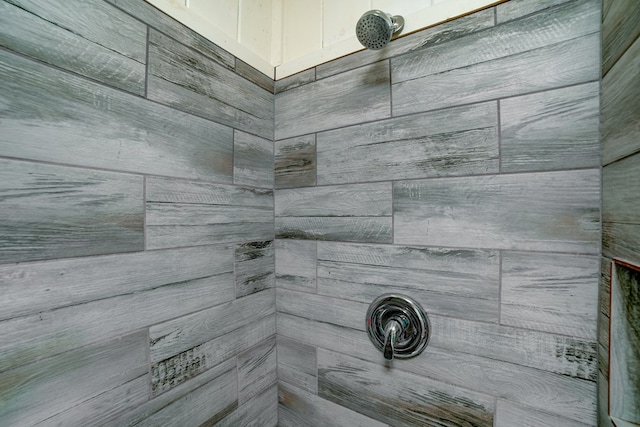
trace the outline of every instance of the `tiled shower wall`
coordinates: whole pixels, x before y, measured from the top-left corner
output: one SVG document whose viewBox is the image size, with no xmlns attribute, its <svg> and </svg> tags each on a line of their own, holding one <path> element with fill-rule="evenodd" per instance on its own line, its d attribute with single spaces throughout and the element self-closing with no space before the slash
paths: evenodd
<svg viewBox="0 0 640 427">
<path fill-rule="evenodd" d="M 640 208 L 638 196 L 640 185 L 640 71 L 640 3 L 632 0 L 617 1 L 605 0 L 603 4 L 602 29 L 602 97 L 601 102 L 602 128 L 603 195 L 602 208 L 603 236 L 602 245 L 602 271 L 600 291 L 599 328 L 599 426 L 612 426 L 608 415 L 609 399 L 608 379 L 609 370 L 610 270 L 613 258 L 635 265 L 640 265 Z M 630 342 L 630 347 L 639 352 L 638 343 Z M 633 302 L 629 302 L 629 307 L 633 310 Z M 632 349 L 628 355 L 634 354 Z"/>
<path fill-rule="evenodd" d="M 470 425 L 512 427 L 596 425 L 597 312 L 600 242 L 600 157 L 599 140 L 600 0 L 518 1 L 514 0 L 397 40 L 384 51 L 363 51 L 277 82 L 275 118 L 275 231 L 279 425 L 284 426 Z M 365 334 L 365 312 L 371 300 L 386 292 L 404 293 L 419 301 L 431 317 L 431 342 L 422 355 L 408 360 L 394 360 L 390 369 Z"/>
<path fill-rule="evenodd" d="M 86 0 L 44 1 L 0 1 L 0 367 L 0 426 L 151 426 L 248 425 L 276 425 L 277 419 L 273 221 L 273 82 L 140 0 Z"/>
</svg>

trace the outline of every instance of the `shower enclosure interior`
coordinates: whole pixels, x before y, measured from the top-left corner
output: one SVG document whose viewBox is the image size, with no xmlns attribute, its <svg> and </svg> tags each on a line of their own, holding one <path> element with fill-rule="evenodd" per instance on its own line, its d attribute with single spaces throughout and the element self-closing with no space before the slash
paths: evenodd
<svg viewBox="0 0 640 427">
<path fill-rule="evenodd" d="M 633 391 L 617 378 L 620 354 L 638 354 L 630 331 L 634 329 L 634 269 L 640 262 L 640 206 L 633 190 L 640 184 L 640 139 L 638 132 L 640 2 L 600 0 L 506 1 L 427 29 L 392 39 L 383 49 L 361 51 L 275 81 L 141 0 L 76 0 L 61 2 L 5 0 L 0 2 L 0 424 L 4 426 L 302 426 L 425 426 L 612 426 L 612 421 L 637 423 Z M 386 360 L 367 335 L 366 313 L 372 301 L 384 294 L 406 294 L 428 313 L 428 345 L 415 357 Z M 609 405 L 609 322 L 621 347 L 612 348 L 612 397 L 623 397 Z M 401 312 L 393 329 L 400 335 L 408 330 Z M 610 306 L 612 270 L 615 303 Z"/>
</svg>

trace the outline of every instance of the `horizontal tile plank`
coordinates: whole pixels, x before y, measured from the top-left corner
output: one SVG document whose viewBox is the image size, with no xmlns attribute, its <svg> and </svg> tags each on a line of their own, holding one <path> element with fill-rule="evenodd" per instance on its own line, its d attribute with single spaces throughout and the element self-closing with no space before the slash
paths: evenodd
<svg viewBox="0 0 640 427">
<path fill-rule="evenodd" d="M 355 53 L 317 66 L 316 78 L 322 78 L 368 64 L 439 44 L 463 37 L 494 25 L 494 10 L 490 8 L 472 14 L 454 19 L 413 33 L 394 40 L 382 50 L 374 50 L 366 49 Z"/>
<path fill-rule="evenodd" d="M 373 176 L 375 180 L 389 180 L 490 173 L 498 173 L 498 148 L 497 107 L 495 102 L 452 108 L 424 114 L 386 120 L 320 133 L 317 137 L 317 184 L 332 184 L 370 181 Z"/>
<path fill-rule="evenodd" d="M 287 383 L 280 382 L 278 389 L 279 395 L 279 427 L 324 427 L 330 425 L 336 427 L 386 427 L 387 425 L 358 413 L 343 406 L 324 399 Z"/>
<path fill-rule="evenodd" d="M 224 302 L 234 298 L 233 273 L 229 272 L 204 278 L 189 280 L 144 291 L 99 300 L 0 322 L 0 371 L 14 368 L 19 364 L 25 364 L 93 343 L 132 332 L 152 325 Z"/>
<path fill-rule="evenodd" d="M 603 222 L 602 247 L 603 255 L 610 258 L 618 258 L 634 264 L 640 264 L 640 249 L 637 244 L 640 240 L 640 224 L 610 223 Z"/>
<path fill-rule="evenodd" d="M 150 362 L 155 363 L 174 356 L 205 342 L 224 335 L 236 329 L 247 325 L 275 312 L 273 291 L 264 291 L 249 296 L 232 300 L 201 311 L 177 318 L 151 327 L 149 332 L 150 342 Z"/>
<path fill-rule="evenodd" d="M 316 73 L 315 67 L 300 72 L 285 78 L 279 79 L 275 81 L 275 93 L 278 94 L 287 90 L 315 81 L 315 71 Z"/>
<path fill-rule="evenodd" d="M 278 94 L 275 99 L 275 139 L 283 139 L 347 125 L 390 117 L 389 74 L 389 64 L 385 61 L 350 71 Z"/>
<path fill-rule="evenodd" d="M 281 238 L 358 241 L 386 243 L 391 241 L 391 183 L 375 183 L 373 184 L 356 184 L 340 186 L 312 187 L 297 189 L 275 190 L 276 237 Z"/>
<path fill-rule="evenodd" d="M 336 319 L 340 319 L 340 324 L 347 325 L 351 328 L 366 331 L 366 315 L 368 304 L 351 301 L 319 295 L 309 294 L 283 289 L 278 289 L 276 293 L 276 308 L 278 313 L 284 313 L 301 317 L 320 322 L 325 322 L 334 323 Z"/>
<path fill-rule="evenodd" d="M 31 425 L 44 420 L 57 413 L 74 406 L 111 389 L 144 375 L 147 369 L 146 332 L 141 332 L 62 354 L 0 374 L 0 399 L 3 403 L 3 409 L 0 413 L 0 424 L 8 426 Z"/>
<path fill-rule="evenodd" d="M 275 242 L 275 263 L 276 285 L 279 288 L 285 288 L 310 292 L 315 292 L 316 288 L 316 250 L 317 243 L 313 241 L 278 239 Z"/>
<path fill-rule="evenodd" d="M 499 58 L 503 58 L 564 42 L 598 32 L 600 23 L 600 12 L 598 0 L 580 0 L 566 3 L 559 7 L 545 10 L 520 20 L 493 27 L 459 38 L 448 43 L 433 46 L 423 51 L 418 51 L 392 59 L 392 83 L 394 84 L 456 69 L 468 67 L 473 64 L 490 63 Z M 598 57 L 598 51 L 591 51 L 591 56 Z M 535 7 L 539 7 L 541 2 L 536 2 Z M 535 64 L 528 64 L 529 68 Z M 470 66 L 469 70 L 476 69 Z"/>
<path fill-rule="evenodd" d="M 261 241 L 273 239 L 273 190 L 263 190 L 221 185 L 174 180 L 149 178 L 147 182 L 146 226 L 147 234 L 147 249 L 153 249 L 177 246 L 189 246 L 242 240 Z"/>
<path fill-rule="evenodd" d="M 158 426 L 173 427 L 182 427 L 186 425 L 213 425 L 237 408 L 238 404 L 237 399 L 237 372 L 235 368 L 223 373 L 206 384 L 192 391 L 187 395 L 171 403 L 136 425 L 142 427 L 154 427 Z"/>
<path fill-rule="evenodd" d="M 132 427 L 143 421 L 172 403 L 187 397 L 193 391 L 211 382 L 225 373 L 236 369 L 236 358 L 232 357 L 219 364 L 214 366 L 186 382 L 178 385 L 169 391 L 146 402 L 134 408 L 130 411 L 115 419 L 111 425 Z M 149 393 L 148 377 L 144 377 L 147 382 L 147 396 Z"/>
<path fill-rule="evenodd" d="M 588 170 L 455 178 L 444 178 L 416 181 L 403 181 L 394 183 L 394 242 L 398 244 L 422 244 L 461 247 L 480 247 L 505 249 L 597 253 L 599 236 L 600 175 L 598 169 Z"/>
<path fill-rule="evenodd" d="M 275 256 L 273 241 L 266 241 L 262 242 L 254 242 L 236 245 L 235 256 L 236 298 L 244 296 L 266 289 L 271 288 L 275 286 L 275 274 L 274 270 Z"/>
<path fill-rule="evenodd" d="M 276 427 L 278 424 L 278 386 L 274 385 L 261 393 L 249 401 L 241 405 L 234 411 L 216 424 L 216 427 Z"/>
<path fill-rule="evenodd" d="M 273 122 L 274 116 L 273 95 L 267 92 L 222 66 L 215 61 L 167 37 L 155 30 L 151 30 L 149 36 L 149 73 L 147 87 L 148 98 L 180 110 L 213 120 L 268 139 L 273 139 Z"/>
<path fill-rule="evenodd" d="M 0 3 L 0 46 L 16 51 L 22 54 L 110 85 L 140 95 L 144 95 L 145 87 L 146 40 L 147 36 L 146 26 L 119 10 L 102 1 L 94 0 L 71 0 L 58 5 L 52 3 L 29 0 L 15 0 Z"/>
<path fill-rule="evenodd" d="M 393 84 L 392 91 L 393 115 L 401 115 L 512 96 L 598 80 L 599 76 L 599 35 L 595 26 L 592 34 L 517 54 L 479 63 Z M 451 56 L 455 54 L 448 50 L 446 55 Z M 465 80 L 466 84 L 461 86 L 460 82 Z M 558 72 L 549 73 L 550 69 Z"/>
<path fill-rule="evenodd" d="M 63 258 L 143 250 L 143 177 L 106 172 L 0 159 L 0 212 L 3 219 L 0 223 L 0 263 L 19 262 L 57 258 Z"/>
<path fill-rule="evenodd" d="M 268 93 L 273 94 L 275 89 L 275 82 L 273 79 L 273 75 L 269 76 L 259 71 L 247 63 L 237 58 L 236 59 L 235 70 L 237 74 L 247 79 L 268 92 Z"/>
<path fill-rule="evenodd" d="M 598 280 L 600 276 L 600 268 L 597 256 L 589 256 L 511 252 L 504 252 L 502 258 L 501 315 L 500 320 L 502 324 L 573 336 L 592 340 L 596 339 L 598 291 Z"/>
<path fill-rule="evenodd" d="M 7 304 L 0 305 L 0 320 L 26 315 L 61 307 L 74 305 L 114 296 L 143 291 L 170 284 L 198 278 L 202 278 L 233 271 L 233 250 L 231 246 L 222 245 L 172 250 L 149 251 L 123 255 L 110 255 L 104 256 L 0 266 L 0 288 Z"/>
<path fill-rule="evenodd" d="M 640 224 L 640 202 L 637 193 L 634 189 L 640 188 L 640 153 L 639 153 L 603 167 L 602 178 L 602 200 L 603 207 L 602 216 L 602 222 L 607 223 Z"/>
<path fill-rule="evenodd" d="M 261 319 L 255 320 L 250 324 L 246 324 L 223 335 L 201 344 L 162 361 L 152 364 L 151 371 L 152 395 L 155 397 L 171 391 L 172 389 L 201 375 L 208 370 L 220 363 L 243 352 L 274 335 L 275 335 L 275 313 Z"/>
<path fill-rule="evenodd" d="M 38 427 L 62 427 L 78 425 L 90 425 L 94 427 L 109 427 L 117 424 L 122 420 L 124 415 L 145 404 L 149 398 L 148 376 L 144 375 L 85 401 L 69 409 L 50 417 L 43 421 L 34 425 Z"/>
<path fill-rule="evenodd" d="M 591 424 L 595 418 L 595 390 L 596 386 L 594 382 L 498 360 L 493 357 L 483 357 L 455 350 L 442 349 L 430 343 L 423 353 L 415 358 L 403 360 L 393 360 L 394 369 L 410 372 L 417 378 L 427 377 L 442 382 L 528 405 L 538 409 Z M 375 363 L 384 363 L 383 355 L 373 345 L 364 331 L 352 329 L 351 325 L 341 326 L 330 323 L 321 323 L 299 317 L 282 313 L 278 315 L 278 338 L 287 337 L 300 345 L 315 346 L 343 353 Z M 343 323 L 340 318 L 334 319 L 333 323 Z"/>
<path fill-rule="evenodd" d="M 154 6 L 147 2 L 142 2 L 135 0 L 104 0 L 108 3 L 112 4 L 127 13 L 146 24 L 161 31 L 170 37 L 212 59 L 229 69 L 234 69 L 235 65 L 236 59 L 233 55 L 214 43 L 210 41 L 203 36 L 187 27 Z"/>
<path fill-rule="evenodd" d="M 0 93 L 0 115 L 3 130 L 0 134 L 0 147 L 4 156 L 140 173 L 229 182 L 232 180 L 233 129 L 107 87 L 1 50 L 0 55 L 0 73 L 4 76 L 3 89 Z"/>
<path fill-rule="evenodd" d="M 274 145 L 273 141 L 269 140 L 239 131 L 234 131 L 234 184 L 239 185 L 245 185 L 266 188 L 273 188 L 274 182 Z"/>
<path fill-rule="evenodd" d="M 541 0 L 534 2 L 523 0 L 510 0 L 510 1 L 502 3 L 496 6 L 496 13 L 497 23 L 502 23 L 523 17 L 530 14 L 542 11 L 548 8 L 566 3 L 574 0 Z"/>
<path fill-rule="evenodd" d="M 277 336 L 277 361 L 278 379 L 307 391 L 313 394 L 317 394 L 317 370 L 316 347 L 303 344 L 291 339 L 286 338 L 282 336 Z"/>
<path fill-rule="evenodd" d="M 274 335 L 257 345 L 238 355 L 237 359 L 238 373 L 238 401 L 240 405 L 249 402 L 253 400 L 264 391 L 269 389 L 276 384 L 277 378 L 276 345 L 276 337 Z"/>
<path fill-rule="evenodd" d="M 497 252 L 379 245 L 363 245 L 327 242 L 319 242 L 318 247 L 318 294 L 369 303 L 383 293 L 398 293 L 409 294 L 429 312 L 474 320 L 498 322 L 498 286 L 499 264 Z"/>
<path fill-rule="evenodd" d="M 607 74 L 618 60 L 623 56 L 631 44 L 637 40 L 640 35 L 640 27 L 638 23 L 640 19 L 640 4 L 633 0 L 604 1 L 602 13 L 602 72 L 603 76 Z"/>
<path fill-rule="evenodd" d="M 600 141 L 599 82 L 585 84 L 502 100 L 500 101 L 501 121 L 501 172 L 511 172 L 598 167 L 600 163 Z"/>
<path fill-rule="evenodd" d="M 544 413 L 521 405 L 517 405 L 504 400 L 498 400 L 496 408 L 496 427 L 510 427 L 516 425 L 522 427 L 586 427 L 594 424 L 588 424 Z"/>
<path fill-rule="evenodd" d="M 316 184 L 316 138 L 314 134 L 277 141 L 275 141 L 275 188 L 290 188 L 312 186 Z"/>
<path fill-rule="evenodd" d="M 399 426 L 458 425 L 493 426 L 494 398 L 490 396 L 424 378 L 417 382 L 414 375 L 390 369 L 382 363 L 373 363 L 342 354 L 323 349 L 318 349 L 318 396 L 384 422 Z"/>
<path fill-rule="evenodd" d="M 636 71 L 640 66 L 640 39 L 637 39 L 629 48 L 602 80 L 601 96 L 602 134 L 603 147 L 602 152 L 604 166 L 621 158 L 640 151 L 640 129 L 638 125 L 638 118 L 640 114 L 640 106 L 638 100 L 640 96 L 640 74 Z"/>
</svg>

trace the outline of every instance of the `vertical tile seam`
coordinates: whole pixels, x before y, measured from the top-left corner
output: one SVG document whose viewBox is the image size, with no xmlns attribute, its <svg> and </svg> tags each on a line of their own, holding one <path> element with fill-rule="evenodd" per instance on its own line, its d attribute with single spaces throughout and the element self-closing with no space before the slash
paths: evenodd
<svg viewBox="0 0 640 427">
<path fill-rule="evenodd" d="M 503 254 L 504 250 L 500 249 L 498 252 L 498 269 L 499 267 L 498 274 L 498 325 L 502 325 L 502 298 L 503 266 Z"/>
<path fill-rule="evenodd" d="M 142 208 L 143 218 L 143 251 L 147 251 L 147 176 L 144 174 L 142 178 L 143 180 Z"/>
<path fill-rule="evenodd" d="M 501 126 L 502 128 L 501 119 L 501 99 L 496 100 L 497 110 L 496 112 L 497 116 L 497 127 L 498 149 L 498 173 L 501 174 L 503 173 L 502 156 L 502 131 Z"/>
<path fill-rule="evenodd" d="M 393 118 L 394 116 L 393 111 L 393 107 L 392 86 L 392 69 L 391 58 L 387 59 L 388 64 L 389 84 L 388 82 L 389 90 L 389 107 L 390 105 L 389 114 L 389 118 Z"/>
<path fill-rule="evenodd" d="M 146 60 L 145 67 L 145 72 L 144 93 L 144 98 L 148 100 L 148 86 L 150 70 L 150 29 L 149 25 L 146 25 L 146 43 L 145 62 Z"/>
</svg>

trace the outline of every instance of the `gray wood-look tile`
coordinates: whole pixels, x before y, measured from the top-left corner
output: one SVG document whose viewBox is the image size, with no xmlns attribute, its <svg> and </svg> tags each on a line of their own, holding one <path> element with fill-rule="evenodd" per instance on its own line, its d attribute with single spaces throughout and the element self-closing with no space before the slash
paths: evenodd
<svg viewBox="0 0 640 427">
<path fill-rule="evenodd" d="M 328 242 L 318 242 L 318 294 L 370 304 L 377 296 L 390 292 L 406 294 L 415 299 L 429 312 L 469 319 L 493 322 L 498 322 L 499 262 L 497 252 L 380 245 L 364 245 Z"/>
<path fill-rule="evenodd" d="M 640 240 L 640 224 L 612 223 L 602 223 L 602 250 L 604 255 L 610 258 L 618 258 L 636 264 L 640 264 L 640 247 L 637 245 Z"/>
<path fill-rule="evenodd" d="M 189 425 L 199 426 L 201 425 L 212 426 L 233 411 L 238 407 L 237 396 L 238 389 L 236 368 L 223 373 L 203 386 L 193 390 L 187 395 L 171 403 L 136 425 L 142 427 L 183 427 Z"/>
<path fill-rule="evenodd" d="M 382 363 L 373 363 L 342 354 L 323 349 L 318 349 L 318 392 L 319 396 L 366 415 L 395 426 L 430 426 L 455 425 L 493 426 L 494 397 L 424 378 L 419 381 L 415 381 L 415 376 L 386 366 Z"/>
<path fill-rule="evenodd" d="M 328 426 L 337 427 L 387 427 L 387 425 L 349 409 L 344 406 L 331 402 L 285 382 L 280 382 L 278 387 L 279 397 L 279 427 L 324 427 Z"/>
<path fill-rule="evenodd" d="M 633 224 L 640 225 L 640 199 L 638 196 L 638 189 L 640 189 L 640 153 L 639 153 L 611 164 L 603 168 L 602 177 L 603 184 L 602 191 L 603 191 L 602 198 L 603 207 L 602 218 L 603 223 L 612 223 Z"/>
<path fill-rule="evenodd" d="M 590 35 L 599 31 L 600 19 L 599 0 L 581 0 L 569 2 L 560 7 L 548 10 L 511 23 L 500 25 L 462 37 L 445 44 L 436 45 L 423 51 L 418 51 L 391 59 L 392 84 L 417 79 L 430 75 L 467 67 L 470 75 L 485 69 L 481 67 L 468 67 L 472 64 L 490 63 L 501 58 L 505 60 L 495 62 L 496 66 L 502 64 L 514 67 L 521 65 L 520 61 L 509 61 L 508 57 L 522 58 L 528 62 L 527 66 L 517 71 L 522 72 L 531 67 L 530 74 L 524 74 L 530 79 L 535 77 L 534 68 L 539 57 L 520 54 Z M 571 62 L 581 58 L 577 53 L 571 55 L 571 49 L 562 52 L 571 56 Z M 464 80 L 465 84 L 459 85 L 466 88 L 465 93 L 473 91 L 468 85 L 475 82 Z M 594 49 L 586 56 L 598 58 L 598 49 Z M 447 92 L 446 96 L 456 98 L 454 92 Z M 549 69 L 543 68 L 547 71 L 542 77 L 549 78 Z M 484 81 L 479 75 L 472 80 Z M 563 69 L 550 68 L 555 72 Z M 425 103 L 430 103 L 431 99 L 426 99 Z M 595 60 L 596 68 L 599 62 Z M 445 89 L 440 86 L 439 91 Z"/>
<path fill-rule="evenodd" d="M 391 183 L 360 184 L 275 190 L 276 237 L 281 238 L 358 241 L 376 243 L 391 243 L 391 212 L 392 206 Z"/>
<path fill-rule="evenodd" d="M 272 189 L 274 185 L 274 145 L 273 141 L 269 140 L 239 131 L 234 131 L 234 184 L 239 185 L 245 185 Z"/>
<path fill-rule="evenodd" d="M 394 244 L 421 244 L 454 247 L 469 247 L 570 252 L 598 253 L 600 233 L 600 175 L 598 169 L 586 170 L 456 178 L 444 178 L 414 181 L 402 181 L 394 183 Z"/>
<path fill-rule="evenodd" d="M 275 99 L 275 139 L 283 139 L 352 124 L 390 117 L 389 65 L 388 60 L 350 71 L 278 94 Z"/>
<path fill-rule="evenodd" d="M 522 405 L 518 405 L 505 400 L 498 399 L 497 402 L 495 418 L 496 422 L 495 427 L 511 427 L 515 426 L 522 427 L 586 427 L 596 425 L 591 423 L 588 424 L 558 416 L 538 411 Z"/>
<path fill-rule="evenodd" d="M 321 322 L 333 323 L 340 322 L 339 324 L 344 325 L 357 330 L 366 331 L 366 314 L 369 303 L 363 303 L 325 296 L 298 292 L 285 289 L 278 289 L 276 293 L 276 309 L 279 314 L 283 313 Z"/>
<path fill-rule="evenodd" d="M 276 427 L 278 424 L 278 386 L 274 385 L 240 406 L 214 426 L 218 427 Z"/>
<path fill-rule="evenodd" d="M 238 355 L 237 359 L 238 369 L 238 402 L 241 405 L 252 400 L 261 393 L 275 385 L 277 381 L 276 340 L 275 334 L 263 342 Z"/>
<path fill-rule="evenodd" d="M 311 186 L 316 185 L 316 143 L 315 134 L 283 140 L 275 141 L 275 157 L 274 161 L 275 175 L 275 189 Z"/>
<path fill-rule="evenodd" d="M 482 357 L 458 350 L 448 350 L 440 348 L 430 343 L 422 355 L 406 360 L 393 360 L 394 367 L 403 371 L 410 372 L 417 378 L 427 377 L 442 382 L 528 405 L 538 409 L 591 424 L 595 418 L 595 391 L 596 387 L 594 382 L 498 360 L 494 357 Z M 306 345 L 315 346 L 343 353 L 375 363 L 384 363 L 383 355 L 373 346 L 365 332 L 329 323 L 320 323 L 303 318 L 280 313 L 278 317 L 278 333 L 280 338 L 284 336 Z M 339 317 L 333 321 L 344 323 Z"/>
<path fill-rule="evenodd" d="M 640 311 L 636 308 L 640 307 L 640 270 L 616 263 L 612 267 L 611 300 L 611 329 L 609 355 L 609 412 L 611 416 L 628 422 L 629 427 L 640 422 L 640 408 L 637 404 L 640 400 L 640 381 L 638 381 L 638 373 L 640 369 L 640 330 L 638 326 L 640 322 Z"/>
<path fill-rule="evenodd" d="M 275 274 L 274 270 L 275 256 L 273 241 L 263 241 L 236 245 L 235 256 L 236 296 L 237 298 L 258 292 L 275 286 Z"/>
<path fill-rule="evenodd" d="M 125 415 L 149 401 L 149 390 L 148 377 L 144 375 L 91 398 L 75 406 L 47 418 L 43 421 L 33 425 L 37 427 L 64 426 L 75 426 L 110 427 L 119 424 L 123 420 Z M 69 383 L 65 383 L 63 387 L 69 387 Z"/>
<path fill-rule="evenodd" d="M 183 399 L 193 391 L 206 385 L 226 372 L 231 371 L 236 369 L 236 358 L 232 357 L 217 365 L 197 376 L 192 378 L 188 381 L 177 386 L 169 391 L 149 400 L 114 420 L 113 425 L 132 427 L 176 401 Z M 147 395 L 149 395 L 149 385 L 147 382 Z M 147 381 L 149 377 L 144 377 Z"/>
<path fill-rule="evenodd" d="M 274 291 L 264 291 L 246 297 L 240 298 L 200 311 L 174 319 L 152 326 L 149 331 L 150 345 L 150 362 L 156 363 L 179 354 L 218 337 L 223 337 L 230 332 L 241 327 L 249 325 L 275 312 Z"/>
<path fill-rule="evenodd" d="M 393 115 L 401 115 L 505 97 L 598 80 L 599 76 L 599 63 L 598 48 L 600 40 L 599 33 L 595 32 L 589 35 L 484 62 L 445 71 L 392 85 Z M 455 52 L 448 50 L 445 54 L 456 56 Z M 591 30 L 597 31 L 597 26 Z"/>
<path fill-rule="evenodd" d="M 63 258 L 143 250 L 143 179 L 138 176 L 9 160 L 0 160 L 0 252 L 0 263 L 19 262 L 57 258 Z"/>
<path fill-rule="evenodd" d="M 104 0 L 114 5 L 144 23 L 161 31 L 165 34 L 175 39 L 230 69 L 234 69 L 235 65 L 235 57 L 231 54 L 199 34 L 185 26 L 145 1 L 131 0 Z"/>
<path fill-rule="evenodd" d="M 500 24 L 523 17 L 530 14 L 542 11 L 549 8 L 566 3 L 573 0 L 538 0 L 534 2 L 526 0 L 510 0 L 496 6 L 496 13 L 497 23 Z"/>
<path fill-rule="evenodd" d="M 510 327 L 431 315 L 431 345 L 441 348 L 495 359 L 582 379 L 596 381 L 597 365 L 596 345 L 594 341 Z"/>
<path fill-rule="evenodd" d="M 230 128 L 147 101 L 142 99 L 6 52 L 0 50 L 0 72 L 3 76 L 3 86 L 0 92 L 0 120 L 2 124 L 0 135 L 0 152 L 5 156 L 141 173 L 212 180 L 231 183 L 232 177 L 233 132 Z"/>
<path fill-rule="evenodd" d="M 70 0 L 60 4 L 30 0 L 12 0 L 0 3 L 0 46 L 16 51 L 22 54 L 110 85 L 140 95 L 145 94 L 145 72 L 147 27 L 121 11 L 102 1 L 96 0 Z"/>
<path fill-rule="evenodd" d="M 146 210 L 147 249 L 153 249 L 180 246 L 188 246 L 244 240 L 255 241 L 264 241 L 273 239 L 273 191 L 265 189 L 251 189 L 242 187 L 156 178 L 148 178 L 146 190 L 147 201 Z"/>
<path fill-rule="evenodd" d="M 18 368 L 0 375 L 2 410 L 0 414 L 0 423 L 4 426 L 21 426 L 32 425 L 46 419 L 60 411 L 70 408 L 104 392 L 144 375 L 146 371 L 146 333 L 136 333 L 121 338 L 90 346 Z"/>
<path fill-rule="evenodd" d="M 149 70 L 147 94 L 149 98 L 171 107 L 207 118 L 268 139 L 273 138 L 273 122 L 274 116 L 273 95 L 207 57 L 173 40 L 152 29 L 149 38 Z"/>
<path fill-rule="evenodd" d="M 640 115 L 640 73 L 636 70 L 640 69 L 640 39 L 637 39 L 627 51 L 617 62 L 602 80 L 602 96 L 601 103 L 602 125 L 602 150 L 603 164 L 607 165 L 614 161 L 636 152 L 640 151 L 640 127 L 638 123 Z"/>
<path fill-rule="evenodd" d="M 502 256 L 502 275 L 500 320 L 502 324 L 578 337 L 596 341 L 598 293 L 598 280 L 601 275 L 598 256 L 588 256 L 515 252 L 504 252 Z"/>
<path fill-rule="evenodd" d="M 366 49 L 358 52 L 317 66 L 317 78 L 322 78 L 385 59 L 457 39 L 494 25 L 494 10 L 490 8 L 437 25 L 394 40 L 383 49 L 379 50 L 370 50 Z"/>
<path fill-rule="evenodd" d="M 228 333 L 201 344 L 170 358 L 151 365 L 151 373 L 152 393 L 154 397 L 170 391 L 175 387 L 192 379 L 202 374 L 216 365 L 247 350 L 275 334 L 275 315 L 270 315 L 235 329 Z"/>
<path fill-rule="evenodd" d="M 130 254 L 124 254 L 30 263 L 23 263 L 0 266 L 0 286 L 4 300 L 11 303 L 0 305 L 0 320 L 32 314 L 66 306 L 70 306 L 119 295 L 144 291 L 174 283 L 233 272 L 233 247 L 220 245 L 170 250 L 148 251 Z"/>
<path fill-rule="evenodd" d="M 236 59 L 236 64 L 235 69 L 236 73 L 264 89 L 269 93 L 273 94 L 275 89 L 275 82 L 272 77 L 266 75 L 240 59 Z"/>
<path fill-rule="evenodd" d="M 315 81 L 315 68 L 311 68 L 295 74 L 275 81 L 275 93 L 281 93 L 287 90 L 310 83 L 311 82 Z"/>
<path fill-rule="evenodd" d="M 303 344 L 294 340 L 278 335 L 277 338 L 277 363 L 278 379 L 287 383 L 305 390 L 313 394 L 317 394 L 317 370 L 316 347 Z"/>
<path fill-rule="evenodd" d="M 603 76 L 607 74 L 614 65 L 627 50 L 637 39 L 640 35 L 640 5 L 637 1 L 631 0 L 618 0 L 616 1 L 604 1 L 602 13 L 602 72 Z"/>
<path fill-rule="evenodd" d="M 497 173 L 499 169 L 498 154 L 497 106 L 496 101 L 468 106 L 451 108 L 428 113 L 386 120 L 320 133 L 317 137 L 317 184 L 333 184 L 379 180 L 389 180 L 490 173 Z"/>
<path fill-rule="evenodd" d="M 125 334 L 227 301 L 234 298 L 233 273 L 225 273 L 206 278 L 189 280 L 148 290 L 80 304 L 0 322 L 0 342 L 4 343 L 0 349 L 0 371 L 4 371 L 51 356 Z"/>
<path fill-rule="evenodd" d="M 518 97 L 500 100 L 501 132 L 501 171 L 508 172 L 598 167 L 600 163 L 600 131 L 599 82 L 585 84 Z"/>
<path fill-rule="evenodd" d="M 317 242 L 313 241 L 281 239 L 275 240 L 275 263 L 276 287 L 311 292 L 316 292 L 316 248 Z"/>
</svg>

